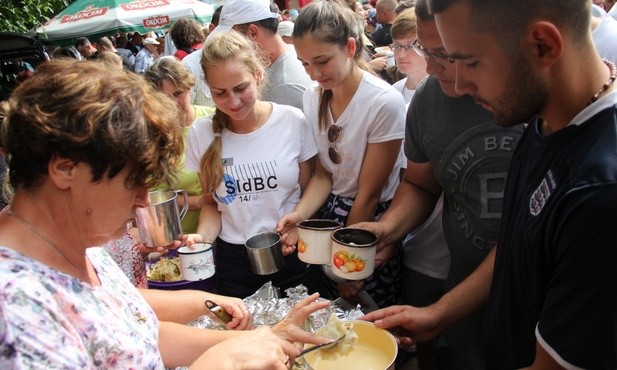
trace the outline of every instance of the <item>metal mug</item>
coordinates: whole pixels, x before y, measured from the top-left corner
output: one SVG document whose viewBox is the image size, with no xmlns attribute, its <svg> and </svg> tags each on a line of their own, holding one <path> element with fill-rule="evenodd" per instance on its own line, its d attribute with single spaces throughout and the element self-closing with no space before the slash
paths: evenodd
<svg viewBox="0 0 617 370">
<path fill-rule="evenodd" d="M 280 235 L 274 232 L 264 232 L 255 235 L 248 239 L 245 244 L 252 270 L 259 275 L 270 275 L 282 269 L 284 265 Z"/>
<path fill-rule="evenodd" d="M 149 192 L 150 206 L 136 209 L 136 221 L 140 237 L 143 244 L 151 248 L 170 246 L 174 241 L 179 239 L 182 232 L 181 222 L 188 210 L 188 193 L 184 190 L 166 191 L 160 190 Z M 176 200 L 178 194 L 182 194 L 184 198 L 184 205 L 180 212 Z"/>
</svg>

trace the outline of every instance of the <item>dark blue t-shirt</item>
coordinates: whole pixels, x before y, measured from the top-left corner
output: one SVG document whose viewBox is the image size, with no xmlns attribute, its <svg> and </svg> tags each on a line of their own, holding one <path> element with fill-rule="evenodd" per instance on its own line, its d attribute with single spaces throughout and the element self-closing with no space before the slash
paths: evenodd
<svg viewBox="0 0 617 370">
<path fill-rule="evenodd" d="M 612 93 L 582 113 L 584 122 L 543 137 L 539 133 L 540 120 L 532 122 L 526 130 L 512 158 L 504 197 L 502 223 L 491 289 L 486 311 L 487 369 L 510 369 L 530 366 L 535 358 L 536 338 L 549 354 L 563 366 L 590 369 L 617 369 L 617 105 L 617 93 Z"/>
</svg>

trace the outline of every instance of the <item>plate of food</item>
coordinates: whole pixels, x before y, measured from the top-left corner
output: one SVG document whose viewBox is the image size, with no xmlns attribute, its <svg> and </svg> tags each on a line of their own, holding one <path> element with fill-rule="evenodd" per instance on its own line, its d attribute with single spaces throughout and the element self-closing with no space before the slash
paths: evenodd
<svg viewBox="0 0 617 370">
<path fill-rule="evenodd" d="M 179 257 L 175 256 L 164 256 L 155 260 L 146 262 L 146 268 L 149 287 L 157 289 L 170 290 L 193 289 L 213 292 L 215 287 L 215 276 L 208 279 L 197 281 L 190 281 L 184 280 L 181 270 Z"/>
</svg>

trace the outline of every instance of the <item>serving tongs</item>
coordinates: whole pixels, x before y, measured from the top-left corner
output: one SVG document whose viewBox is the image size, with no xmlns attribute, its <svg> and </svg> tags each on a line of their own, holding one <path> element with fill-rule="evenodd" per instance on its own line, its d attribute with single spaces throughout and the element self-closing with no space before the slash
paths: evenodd
<svg viewBox="0 0 617 370">
<path fill-rule="evenodd" d="M 214 302 L 210 300 L 205 300 L 205 304 L 207 308 L 211 313 L 225 324 L 229 323 L 233 318 L 224 308 L 218 305 Z"/>
</svg>

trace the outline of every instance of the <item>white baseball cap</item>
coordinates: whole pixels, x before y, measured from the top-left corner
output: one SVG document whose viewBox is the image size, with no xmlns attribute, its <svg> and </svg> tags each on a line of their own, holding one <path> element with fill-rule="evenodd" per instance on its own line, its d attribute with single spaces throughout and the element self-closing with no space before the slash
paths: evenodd
<svg viewBox="0 0 617 370">
<path fill-rule="evenodd" d="M 249 23 L 271 18 L 278 18 L 279 14 L 270 10 L 270 0 L 230 0 L 223 4 L 218 24 L 210 34 L 213 35 L 218 33 L 230 31 L 232 27 L 236 25 Z"/>
<path fill-rule="evenodd" d="M 294 23 L 290 21 L 281 21 L 278 25 L 277 31 L 279 35 L 283 37 L 284 36 L 291 37 L 294 29 Z"/>
<path fill-rule="evenodd" d="M 148 38 L 143 39 L 142 44 L 145 45 L 153 44 L 154 45 L 159 45 L 160 43 L 155 39 L 151 37 L 146 37 Z"/>
</svg>

